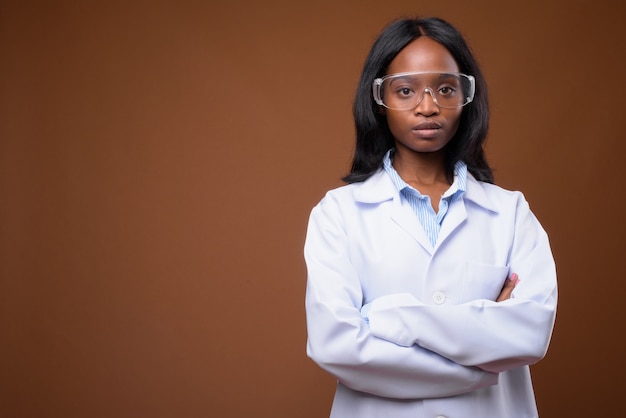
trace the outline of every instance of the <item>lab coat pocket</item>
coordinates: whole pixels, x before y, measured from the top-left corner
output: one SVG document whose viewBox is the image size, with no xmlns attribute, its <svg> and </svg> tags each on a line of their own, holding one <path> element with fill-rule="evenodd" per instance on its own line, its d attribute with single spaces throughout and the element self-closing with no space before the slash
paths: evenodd
<svg viewBox="0 0 626 418">
<path fill-rule="evenodd" d="M 509 270 L 508 266 L 491 265 L 472 262 L 466 262 L 463 284 L 462 297 L 461 303 L 472 301 L 478 299 L 485 299 L 495 301 L 501 291 L 508 274 Z"/>
</svg>

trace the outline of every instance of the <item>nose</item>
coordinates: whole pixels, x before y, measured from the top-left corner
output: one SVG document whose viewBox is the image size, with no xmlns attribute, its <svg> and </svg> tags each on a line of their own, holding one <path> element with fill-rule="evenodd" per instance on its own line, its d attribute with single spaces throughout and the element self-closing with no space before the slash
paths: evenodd
<svg viewBox="0 0 626 418">
<path fill-rule="evenodd" d="M 417 114 L 430 115 L 435 114 L 439 111 L 439 107 L 435 99 L 435 95 L 431 88 L 428 87 L 423 90 L 422 97 L 415 107 L 415 111 Z"/>
</svg>

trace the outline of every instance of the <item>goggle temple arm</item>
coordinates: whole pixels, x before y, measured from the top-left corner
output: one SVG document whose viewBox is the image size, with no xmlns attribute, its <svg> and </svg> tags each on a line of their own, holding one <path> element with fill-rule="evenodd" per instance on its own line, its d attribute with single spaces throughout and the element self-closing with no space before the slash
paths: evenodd
<svg viewBox="0 0 626 418">
<path fill-rule="evenodd" d="M 372 87 L 373 93 L 373 97 L 375 101 L 378 105 L 383 106 L 383 101 L 380 94 L 380 90 L 382 85 L 382 78 L 378 78 L 373 81 Z"/>
</svg>

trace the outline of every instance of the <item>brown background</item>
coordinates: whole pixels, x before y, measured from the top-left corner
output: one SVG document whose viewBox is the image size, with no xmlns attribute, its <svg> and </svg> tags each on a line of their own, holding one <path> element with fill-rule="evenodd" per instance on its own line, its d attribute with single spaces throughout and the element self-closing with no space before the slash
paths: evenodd
<svg viewBox="0 0 626 418">
<path fill-rule="evenodd" d="M 523 191 L 550 235 L 560 277 L 560 307 L 548 357 L 533 368 L 541 417 L 590 417 L 623 410 L 624 372 L 624 231 L 624 113 L 625 107 L 624 3 L 616 1 L 380 1 L 131 1 L 127 2 L 3 1 L 0 7 L 0 417 L 325 417 L 328 413 L 335 382 L 305 357 L 303 241 L 309 210 L 348 169 L 353 140 L 350 104 L 361 66 L 373 39 L 390 19 L 404 15 L 438 15 L 451 21 L 466 35 L 488 79 L 493 108 L 488 154 L 500 185 Z"/>
</svg>

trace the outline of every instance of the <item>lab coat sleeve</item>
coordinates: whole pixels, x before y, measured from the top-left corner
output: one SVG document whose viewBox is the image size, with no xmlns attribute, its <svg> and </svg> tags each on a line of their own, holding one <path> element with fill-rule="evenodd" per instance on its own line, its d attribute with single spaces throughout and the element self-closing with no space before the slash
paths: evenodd
<svg viewBox="0 0 626 418">
<path fill-rule="evenodd" d="M 460 365 L 428 349 L 415 345 L 404 347 L 374 336 L 360 314 L 363 296 L 359 279 L 349 260 L 347 248 L 348 243 L 340 213 L 334 200 L 326 197 L 311 213 L 305 245 L 305 257 L 308 275 L 306 293 L 306 310 L 308 337 L 307 354 L 322 368 L 326 370 L 351 389 L 389 398 L 410 399 L 443 397 L 455 395 L 497 384 L 498 374 L 484 371 L 474 367 Z"/>
<path fill-rule="evenodd" d="M 510 252 L 510 271 L 518 274 L 521 280 L 514 290 L 511 299 L 498 303 L 492 300 L 480 299 L 457 305 L 425 305 L 409 294 L 394 294 L 381 297 L 373 301 L 369 314 L 371 332 L 378 337 L 402 346 L 418 346 L 435 352 L 459 364 L 478 367 L 484 370 L 498 372 L 534 363 L 544 357 L 547 351 L 555 320 L 557 299 L 556 271 L 547 235 L 529 208 L 523 196 L 519 192 L 516 210 L 514 237 Z"/>
</svg>

